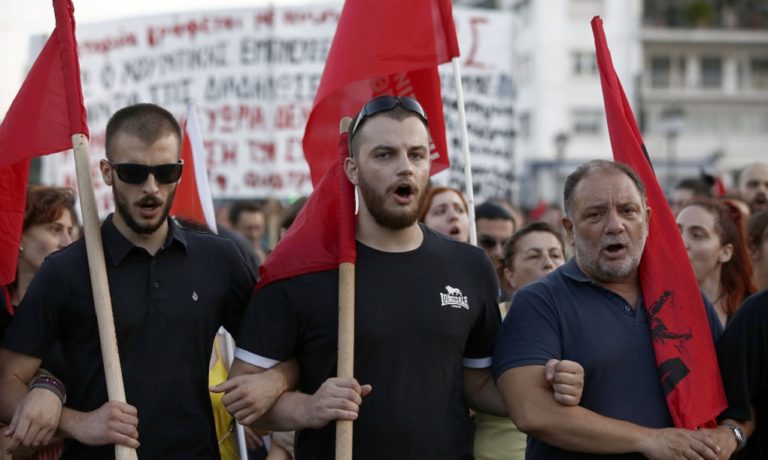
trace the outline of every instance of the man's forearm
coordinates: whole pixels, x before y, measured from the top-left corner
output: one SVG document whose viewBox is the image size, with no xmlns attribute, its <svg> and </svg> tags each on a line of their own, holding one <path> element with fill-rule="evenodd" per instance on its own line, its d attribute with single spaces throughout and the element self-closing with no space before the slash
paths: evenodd
<svg viewBox="0 0 768 460">
<path fill-rule="evenodd" d="M 293 391 L 289 391 L 281 394 L 271 409 L 259 418 L 253 425 L 254 427 L 264 429 L 271 431 L 294 431 L 303 429 L 309 426 L 305 416 L 306 412 L 305 408 L 308 401 L 311 396 L 303 393 Z"/>
<path fill-rule="evenodd" d="M 560 404 L 553 398 L 551 389 L 545 379 L 542 366 L 524 366 L 507 371 L 498 379 L 497 383 L 510 412 L 513 421 L 519 429 L 542 442 L 570 451 L 598 454 L 612 454 L 638 452 L 652 458 L 666 458 L 692 450 L 704 452 L 711 456 L 717 448 L 713 438 L 704 433 L 674 428 L 655 429 L 643 427 L 629 422 L 604 416 L 579 406 L 569 406 Z"/>
<path fill-rule="evenodd" d="M 469 406 L 474 410 L 480 412 L 501 417 L 508 417 L 507 409 L 495 385 L 491 376 L 490 370 L 486 369 L 476 369 L 464 368 L 464 379 L 465 397 Z"/>
<path fill-rule="evenodd" d="M 63 406 L 59 424 L 59 434 L 64 437 L 77 439 L 77 427 L 81 425 L 83 413 Z"/>
</svg>

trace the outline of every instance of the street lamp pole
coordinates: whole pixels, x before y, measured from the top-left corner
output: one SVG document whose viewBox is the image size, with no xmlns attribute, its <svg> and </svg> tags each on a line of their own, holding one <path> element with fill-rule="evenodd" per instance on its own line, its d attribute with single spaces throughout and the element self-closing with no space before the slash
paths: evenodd
<svg viewBox="0 0 768 460">
<path fill-rule="evenodd" d="M 665 109 L 661 112 L 661 122 L 666 138 L 667 162 L 666 187 L 669 192 L 676 186 L 678 163 L 677 140 L 683 128 L 684 122 L 684 112 L 682 108 L 678 106 L 672 106 Z"/>
</svg>

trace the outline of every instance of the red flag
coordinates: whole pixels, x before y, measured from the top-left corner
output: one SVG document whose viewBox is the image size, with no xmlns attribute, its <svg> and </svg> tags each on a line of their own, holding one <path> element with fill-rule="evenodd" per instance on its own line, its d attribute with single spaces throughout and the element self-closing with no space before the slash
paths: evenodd
<svg viewBox="0 0 768 460">
<path fill-rule="evenodd" d="M 198 120 L 194 106 L 189 106 L 187 118 L 184 124 L 181 151 L 181 158 L 184 164 L 181 180 L 178 185 L 171 210 L 171 214 L 198 222 L 207 225 L 210 230 L 216 233 L 217 229 L 207 173 L 205 152 Z"/>
<path fill-rule="evenodd" d="M 83 103 L 75 36 L 74 9 L 70 0 L 54 0 L 56 27 L 31 69 L 0 126 L 0 217 L 0 251 L 4 256 L 0 261 L 0 284 L 6 285 L 15 279 L 25 202 L 29 164 L 30 158 L 62 151 L 72 148 L 71 135 L 76 134 L 88 134 L 85 109 Z"/>
<path fill-rule="evenodd" d="M 0 286 L 5 286 L 15 281 L 26 199 L 27 182 L 30 162 L 27 158 L 12 165 L 0 167 L 0 254 L 4 255 L 0 260 Z"/>
<path fill-rule="evenodd" d="M 649 225 L 649 234 L 639 271 L 643 295 L 646 302 L 655 355 L 668 405 L 675 426 L 692 429 L 710 424 L 727 405 L 706 313 L 701 301 L 701 295 L 691 265 L 669 262 L 689 260 L 673 215 L 656 178 L 631 109 L 612 63 L 600 17 L 594 17 L 592 24 L 610 139 L 615 160 L 627 164 L 637 172 L 646 187 L 648 203 L 653 212 Z"/>
<path fill-rule="evenodd" d="M 56 27 L 33 65 L 0 126 L 0 166 L 12 164 L 24 159 L 64 151 L 72 148 L 71 135 L 76 134 L 89 134 L 86 122 L 86 114 L 83 101 L 74 29 L 73 7 L 70 0 L 54 0 Z"/>
<path fill-rule="evenodd" d="M 354 190 L 344 171 L 344 159 L 349 156 L 348 145 L 348 134 L 344 133 L 338 136 L 337 158 L 317 185 L 294 222 L 275 248 L 260 267 L 257 289 L 278 280 L 310 273 L 338 269 L 339 264 L 343 262 L 354 263 L 356 258 L 355 233 Z"/>
<path fill-rule="evenodd" d="M 336 159 L 335 150 L 339 120 L 344 116 L 352 116 L 372 97 L 384 94 L 415 97 L 424 108 L 430 123 L 432 163 L 432 175 L 449 167 L 439 77 L 436 66 L 459 55 L 450 0 L 413 1 L 409 0 L 348 0 L 344 5 L 303 139 L 303 149 L 311 171 L 312 181 L 315 186 Z"/>
</svg>

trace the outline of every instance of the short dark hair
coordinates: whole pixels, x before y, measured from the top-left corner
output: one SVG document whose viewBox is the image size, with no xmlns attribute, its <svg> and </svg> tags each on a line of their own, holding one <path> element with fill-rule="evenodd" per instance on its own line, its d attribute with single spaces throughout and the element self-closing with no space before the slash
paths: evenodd
<svg viewBox="0 0 768 460">
<path fill-rule="evenodd" d="M 508 220 L 514 223 L 514 219 L 508 211 L 499 205 L 489 202 L 485 202 L 475 207 L 475 219 L 477 220 L 481 219 L 496 220 Z"/>
<path fill-rule="evenodd" d="M 405 108 L 401 105 L 397 104 L 392 109 L 379 112 L 371 116 L 366 118 L 359 123 L 353 134 L 354 122 L 350 123 L 348 130 L 350 146 L 350 156 L 357 159 L 357 155 L 361 146 L 360 135 L 364 124 L 370 119 L 381 116 L 401 121 L 411 117 L 415 117 L 424 123 L 422 119 L 415 113 Z M 424 124 L 428 137 L 429 135 L 429 130 L 428 125 Z M 354 121 L 359 116 L 359 112 L 353 119 Z"/>
<path fill-rule="evenodd" d="M 572 196 L 575 189 L 582 179 L 594 171 L 616 171 L 624 174 L 631 179 L 641 196 L 644 205 L 647 197 L 645 186 L 636 173 L 628 166 L 622 163 L 607 160 L 595 159 L 587 162 L 581 165 L 566 178 L 563 192 L 565 213 L 570 216 L 572 211 Z"/>
<path fill-rule="evenodd" d="M 114 141 L 120 132 L 136 137 L 148 145 L 152 144 L 165 135 L 172 134 L 178 139 L 180 151 L 182 137 L 180 125 L 173 115 L 165 109 L 157 105 L 149 103 L 140 103 L 122 108 L 113 114 L 106 126 L 105 145 L 106 157 L 111 160 L 113 156 Z"/>
<path fill-rule="evenodd" d="M 706 197 L 711 197 L 712 195 L 711 185 L 704 180 L 700 178 L 692 177 L 688 177 L 682 179 L 676 184 L 675 189 L 681 189 L 690 190 L 695 196 Z"/>
<path fill-rule="evenodd" d="M 237 201 L 231 205 L 228 216 L 230 221 L 231 225 L 236 225 L 239 219 L 240 215 L 244 212 L 259 212 L 263 213 L 263 208 L 258 202 L 254 201 Z"/>
</svg>

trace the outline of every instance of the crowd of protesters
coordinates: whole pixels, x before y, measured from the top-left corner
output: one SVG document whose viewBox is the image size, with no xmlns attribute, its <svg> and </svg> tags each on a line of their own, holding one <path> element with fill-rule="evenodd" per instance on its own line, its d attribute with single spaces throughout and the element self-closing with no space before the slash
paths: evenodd
<svg viewBox="0 0 768 460">
<path fill-rule="evenodd" d="M 355 420 L 354 458 L 373 459 L 729 458 L 768 459 L 768 204 L 768 164 L 752 164 L 741 170 L 733 195 L 716 196 L 708 178 L 684 178 L 669 196 L 689 259 L 670 262 L 692 266 L 715 343 L 728 403 L 716 425 L 696 431 L 674 428 L 654 358 L 638 273 L 643 251 L 653 250 L 647 224 L 653 217 L 642 182 L 629 167 L 600 159 L 583 164 L 566 179 L 563 205 L 523 212 L 503 199 L 488 200 L 475 208 L 477 248 L 470 246 L 469 205 L 461 190 L 430 184 L 428 119 L 416 100 L 386 96 L 370 100 L 351 122 L 345 173 L 360 193 L 357 221 L 357 302 L 355 379 L 336 377 L 337 270 L 323 271 L 276 281 L 253 292 L 258 270 L 308 201 L 303 197 L 281 208 L 274 200 L 222 203 L 217 211 L 219 236 L 168 216 L 183 165 L 179 160 L 180 130 L 174 117 L 157 105 L 139 104 L 119 110 L 107 124 L 106 155 L 100 166 L 103 181 L 113 189 L 116 210 L 101 227 L 128 403 L 108 402 L 83 240 L 76 241 L 79 230 L 71 190 L 33 185 L 28 192 L 16 282 L 4 287 L 0 312 L 0 419 L 4 449 L 16 458 L 113 458 L 113 443 L 138 449 L 139 458 L 238 458 L 231 439 L 233 420 L 249 427 L 250 458 L 333 458 L 334 420 Z M 233 368 L 226 370 L 217 334 L 222 325 L 237 338 Z"/>
</svg>

